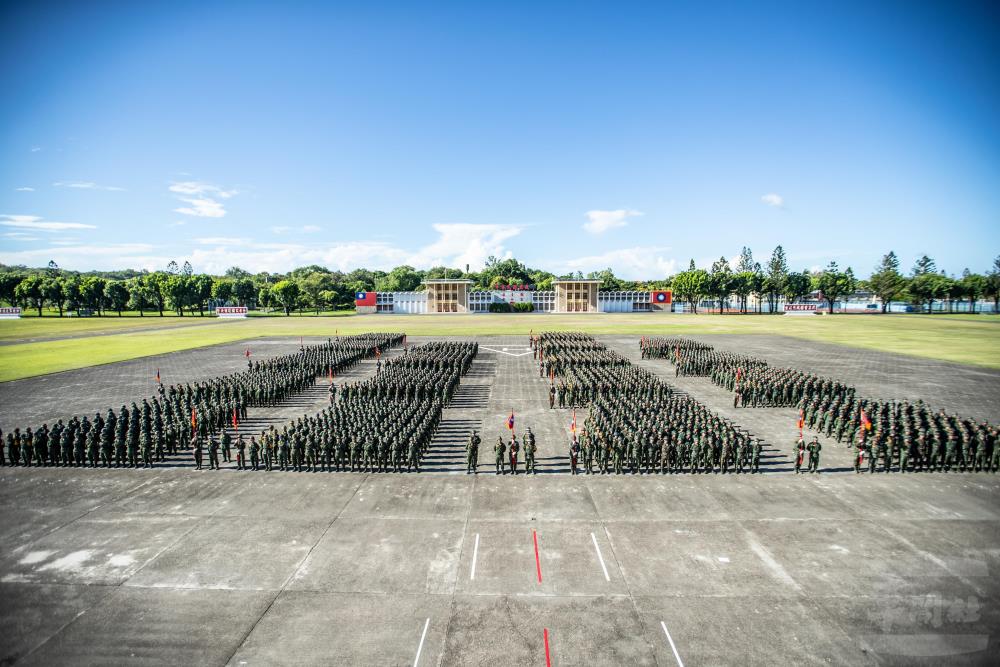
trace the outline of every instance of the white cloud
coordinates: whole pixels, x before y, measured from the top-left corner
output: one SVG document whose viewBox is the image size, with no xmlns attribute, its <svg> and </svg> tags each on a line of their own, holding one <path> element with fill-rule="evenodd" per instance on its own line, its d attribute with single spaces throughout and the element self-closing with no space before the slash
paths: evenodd
<svg viewBox="0 0 1000 667">
<path fill-rule="evenodd" d="M 34 147 L 31 147 L 30 151 L 34 153 L 34 152 L 38 152 L 42 150 L 42 147 L 36 146 L 32 146 Z"/>
<path fill-rule="evenodd" d="M 225 216 L 226 211 L 221 203 L 209 198 L 178 198 L 189 205 L 185 207 L 180 207 L 172 210 L 178 213 L 198 217 L 220 218 Z"/>
<path fill-rule="evenodd" d="M 503 242 L 520 234 L 523 227 L 516 225 L 490 224 L 459 224 L 434 224 L 433 229 L 440 235 L 436 241 L 412 254 L 406 262 L 418 268 L 425 268 L 442 265 L 459 268 L 463 268 L 468 263 L 473 270 L 481 269 L 489 256 L 503 257 L 507 252 Z"/>
<path fill-rule="evenodd" d="M 16 191 L 21 192 L 34 192 L 35 190 L 34 188 L 30 187 L 20 187 L 16 188 Z"/>
<path fill-rule="evenodd" d="M 72 229 L 95 229 L 97 226 L 85 224 L 49 221 L 44 221 L 40 216 L 22 215 L 0 215 L 0 225 L 10 227 L 49 232 L 54 232 Z"/>
<path fill-rule="evenodd" d="M 29 233 L 21 232 L 8 232 L 3 234 L 4 237 L 23 242 L 40 240 L 40 237 L 33 236 Z"/>
<path fill-rule="evenodd" d="M 589 221 L 582 226 L 588 232 L 594 234 L 600 234 L 612 229 L 622 227 L 627 225 L 627 219 L 631 217 L 641 216 L 644 214 L 640 211 L 625 209 L 620 209 L 616 210 L 592 210 L 587 212 L 586 215 Z"/>
<path fill-rule="evenodd" d="M 784 201 L 783 197 L 775 193 L 770 193 L 762 196 L 761 201 L 765 204 L 769 206 L 780 208 L 784 208 Z"/>
<path fill-rule="evenodd" d="M 659 279 L 676 273 L 678 269 L 677 260 L 663 255 L 671 248 L 664 246 L 640 246 L 636 247 L 616 249 L 597 255 L 581 257 L 563 262 L 558 265 L 562 268 L 558 273 L 565 273 L 579 271 L 586 273 L 612 267 L 617 276 L 628 280 Z"/>
<path fill-rule="evenodd" d="M 251 244 L 251 240 L 246 238 L 232 237 L 204 237 L 195 239 L 198 244 L 205 245 L 241 246 L 242 246 Z"/>
<path fill-rule="evenodd" d="M 107 191 L 125 191 L 126 189 L 121 187 L 100 185 L 96 183 L 88 181 L 67 181 L 65 182 L 57 182 L 53 183 L 53 186 L 58 187 L 63 187 L 77 189 L 83 189 Z"/>
<path fill-rule="evenodd" d="M 211 184 L 197 181 L 181 181 L 172 183 L 167 189 L 174 194 L 177 199 L 188 205 L 174 209 L 174 212 L 196 217 L 221 218 L 226 214 L 224 204 L 217 199 L 228 199 L 238 194 L 238 190 L 227 190 Z"/>
<path fill-rule="evenodd" d="M 190 254 L 171 257 L 163 257 L 152 254 L 152 246 L 145 244 L 113 244 L 101 247 L 82 244 L 77 240 L 55 243 L 44 249 L 16 252 L 0 252 L 0 263 L 37 265 L 53 259 L 66 269 L 106 269 L 130 267 L 160 271 L 172 259 L 180 263 L 189 260 L 196 271 L 221 273 L 235 264 L 252 271 L 284 272 L 300 266 L 316 264 L 336 270 L 348 271 L 360 267 L 387 270 L 404 263 L 423 269 L 436 265 L 445 265 L 462 269 L 467 262 L 475 270 L 481 268 L 490 254 L 502 257 L 511 254 L 503 243 L 521 233 L 522 227 L 513 225 L 439 224 L 433 226 L 439 237 L 431 243 L 415 251 L 405 249 L 385 241 L 368 240 L 348 241 L 326 245 L 315 243 L 263 243 L 240 237 L 198 237 Z"/>
<path fill-rule="evenodd" d="M 284 234 L 292 232 L 311 233 L 322 231 L 321 227 L 314 225 L 305 225 L 300 227 L 280 226 L 274 226 L 269 229 L 275 234 Z"/>
</svg>

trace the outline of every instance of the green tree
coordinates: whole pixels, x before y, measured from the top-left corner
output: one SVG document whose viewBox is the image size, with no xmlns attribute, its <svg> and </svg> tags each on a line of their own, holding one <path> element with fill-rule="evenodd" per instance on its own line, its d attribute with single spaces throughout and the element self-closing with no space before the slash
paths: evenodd
<svg viewBox="0 0 1000 667">
<path fill-rule="evenodd" d="M 30 308 L 36 308 L 39 317 L 42 317 L 42 310 L 44 302 L 44 283 L 41 277 L 35 274 L 24 277 L 15 288 L 15 298 L 24 305 Z"/>
<path fill-rule="evenodd" d="M 817 285 L 828 305 L 828 312 L 832 315 L 834 302 L 843 296 L 851 294 L 856 288 L 856 280 L 850 267 L 845 271 L 841 272 L 835 261 L 831 261 L 827 268 L 819 275 Z"/>
<path fill-rule="evenodd" d="M 129 295 L 128 304 L 129 307 L 138 311 L 140 317 L 144 317 L 144 309 L 146 308 L 148 300 L 147 295 L 147 289 L 145 283 L 145 276 L 136 276 L 125 281 L 125 285 Z"/>
<path fill-rule="evenodd" d="M 234 295 L 239 305 L 249 307 L 255 300 L 258 291 L 252 279 L 246 277 L 235 280 L 233 289 Z"/>
<path fill-rule="evenodd" d="M 914 277 L 928 274 L 937 273 L 935 261 L 926 255 L 924 255 L 916 261 L 911 271 L 911 275 Z"/>
<path fill-rule="evenodd" d="M 731 292 L 732 282 L 732 271 L 727 259 L 723 255 L 720 259 L 713 263 L 706 289 L 706 295 L 718 301 L 719 314 L 722 314 L 724 306 L 727 305 L 728 299 Z"/>
<path fill-rule="evenodd" d="M 184 317 L 184 309 L 190 302 L 190 288 L 188 278 L 182 274 L 170 275 L 163 285 L 165 297 L 172 308 L 179 316 Z"/>
<path fill-rule="evenodd" d="M 166 307 L 168 298 L 168 287 L 171 276 L 162 272 L 156 272 L 143 277 L 143 284 L 146 297 L 152 305 L 156 307 L 160 317 L 164 317 L 164 311 Z"/>
<path fill-rule="evenodd" d="M 200 316 L 203 317 L 208 301 L 212 296 L 214 283 L 214 279 L 209 275 L 205 274 L 197 274 L 188 276 L 188 285 L 190 292 L 190 303 L 197 306 Z"/>
<path fill-rule="evenodd" d="M 790 272 L 786 277 L 784 287 L 784 296 L 787 302 L 794 302 L 807 296 L 810 292 L 812 288 L 811 278 L 808 272 L 805 271 L 801 272 Z"/>
<path fill-rule="evenodd" d="M 946 297 L 950 288 L 950 282 L 948 278 L 937 273 L 919 273 L 910 280 L 908 290 L 911 296 L 913 303 L 922 309 L 925 304 L 928 312 L 933 312 L 933 303 Z"/>
<path fill-rule="evenodd" d="M 732 292 L 737 296 L 739 311 L 745 314 L 748 312 L 748 297 L 753 290 L 755 274 L 751 271 L 741 271 L 733 274 L 731 284 Z"/>
<path fill-rule="evenodd" d="M 104 291 L 104 299 L 110 308 L 118 312 L 120 318 L 122 315 L 122 311 L 127 307 L 129 300 L 129 293 L 125 281 L 117 280 L 107 281 Z"/>
<path fill-rule="evenodd" d="M 788 265 L 782 245 L 776 246 L 768 263 L 766 288 L 767 290 L 769 307 L 772 314 L 777 313 L 777 304 L 779 297 L 784 291 L 784 282 L 788 272 Z"/>
<path fill-rule="evenodd" d="M 332 275 L 328 273 L 312 272 L 298 281 L 302 295 L 304 296 L 306 303 L 316 311 L 317 315 L 319 314 L 326 302 L 322 294 L 333 290 L 335 284 Z"/>
<path fill-rule="evenodd" d="M 884 255 L 879 265 L 869 279 L 869 286 L 872 291 L 880 300 L 882 304 L 882 312 L 886 313 L 892 301 L 901 298 L 904 293 L 906 285 L 906 280 L 899 271 L 899 259 L 891 250 L 888 254 Z"/>
<path fill-rule="evenodd" d="M 80 288 L 81 298 L 85 306 L 90 309 L 97 311 L 98 316 L 102 316 L 105 302 L 104 292 L 107 282 L 105 279 L 94 275 L 84 277 L 81 281 Z"/>
<path fill-rule="evenodd" d="M 64 316 L 64 307 L 66 299 L 64 289 L 64 280 L 56 275 L 48 278 L 44 279 L 42 287 L 45 301 L 58 309 L 59 317 Z"/>
<path fill-rule="evenodd" d="M 225 304 L 232 300 L 234 297 L 234 281 L 227 279 L 221 279 L 214 281 L 212 288 L 212 298 L 221 301 Z"/>
<path fill-rule="evenodd" d="M 377 291 L 390 292 L 404 292 L 417 290 L 420 286 L 423 278 L 422 274 L 409 265 L 402 265 L 394 268 L 383 278 L 377 282 L 376 287 Z"/>
<path fill-rule="evenodd" d="M 11 306 L 15 305 L 16 298 L 15 294 L 18 285 L 24 278 L 23 274 L 11 272 L 4 272 L 0 274 L 0 300 L 5 301 Z"/>
<path fill-rule="evenodd" d="M 289 316 L 292 309 L 296 307 L 300 294 L 300 290 L 298 284 L 291 280 L 281 280 L 270 289 L 276 301 L 282 305 L 286 316 Z"/>
<path fill-rule="evenodd" d="M 1000 314 L 1000 255 L 994 259 L 992 269 L 986 276 L 983 293 L 984 297 L 992 299 L 994 303 L 994 314 Z"/>
<path fill-rule="evenodd" d="M 967 267 L 963 272 L 963 276 L 960 283 L 963 294 L 970 302 L 970 312 L 975 313 L 977 301 L 983 297 L 986 291 L 987 285 L 987 277 L 979 274 L 971 273 Z"/>
<path fill-rule="evenodd" d="M 697 309 L 698 303 L 706 291 L 709 281 L 709 273 L 702 269 L 694 269 L 677 274 L 672 281 L 672 287 L 675 294 L 691 306 L 692 312 L 697 313 Z"/>
</svg>

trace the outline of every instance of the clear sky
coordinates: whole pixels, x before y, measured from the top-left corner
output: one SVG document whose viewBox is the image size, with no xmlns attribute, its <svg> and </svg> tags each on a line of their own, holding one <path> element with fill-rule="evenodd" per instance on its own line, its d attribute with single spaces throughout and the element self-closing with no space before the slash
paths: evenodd
<svg viewBox="0 0 1000 667">
<path fill-rule="evenodd" d="M 40 266 L 53 259 L 66 269 L 163 268 L 171 260 L 190 260 L 196 271 L 220 272 L 232 265 L 275 272 L 314 262 L 336 268 L 482 264 L 488 254 L 507 255 L 555 272 L 611 268 L 626 278 L 655 278 L 750 247 L 760 262 L 783 243 L 793 269 L 815 268 L 833 260 L 866 276 L 887 250 L 896 250 L 906 270 L 924 252 L 950 273 L 987 270 L 1000 249 L 1000 22 L 996 3 L 941 2 L 543 3 L 65 2 L 3 2 L 0 21 L 0 262 Z"/>
</svg>

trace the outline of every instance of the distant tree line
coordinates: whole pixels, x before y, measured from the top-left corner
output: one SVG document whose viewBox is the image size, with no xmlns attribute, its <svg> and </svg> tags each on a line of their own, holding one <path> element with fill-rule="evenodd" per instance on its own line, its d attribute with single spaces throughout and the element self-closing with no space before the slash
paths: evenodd
<svg viewBox="0 0 1000 667">
<path fill-rule="evenodd" d="M 490 257 L 480 272 L 438 266 L 424 271 L 403 264 L 387 272 L 360 268 L 349 272 L 333 271 L 317 265 L 304 266 L 285 274 L 251 273 L 234 266 L 220 276 L 194 272 L 190 263 L 170 262 L 164 271 L 79 272 L 62 270 L 53 262 L 43 269 L 0 265 L 0 301 L 34 310 L 41 316 L 46 307 L 58 313 L 88 311 L 99 316 L 114 313 L 120 316 L 126 311 L 163 316 L 165 312 L 204 315 L 213 305 L 239 305 L 254 309 L 280 309 L 285 313 L 350 309 L 358 291 L 419 291 L 425 279 L 458 278 L 473 280 L 473 290 L 491 290 L 500 285 L 529 284 L 540 290 L 549 290 L 556 279 L 600 279 L 602 291 L 672 289 L 677 300 L 687 302 L 694 311 L 702 301 L 710 300 L 722 311 L 734 309 L 746 313 L 752 295 L 760 312 L 765 302 L 774 313 L 780 300 L 793 302 L 817 293 L 832 311 L 833 303 L 862 289 L 872 292 L 881 303 L 884 313 L 891 302 L 906 302 L 930 310 L 935 302 L 958 303 L 992 298 L 996 311 L 1000 297 L 1000 256 L 995 259 L 989 273 L 977 274 L 965 269 L 960 277 L 945 275 L 927 255 L 920 258 L 907 276 L 901 273 L 899 260 L 892 251 L 885 255 L 868 280 L 858 280 L 850 267 L 842 271 L 834 261 L 821 271 L 790 271 L 782 246 L 776 247 L 765 267 L 754 260 L 751 250 L 744 246 L 734 266 L 723 256 L 709 270 L 697 269 L 692 259 L 688 269 L 669 277 L 645 281 L 628 281 L 616 277 L 610 268 L 585 274 L 581 272 L 559 275 L 527 267 L 516 259 Z"/>
</svg>

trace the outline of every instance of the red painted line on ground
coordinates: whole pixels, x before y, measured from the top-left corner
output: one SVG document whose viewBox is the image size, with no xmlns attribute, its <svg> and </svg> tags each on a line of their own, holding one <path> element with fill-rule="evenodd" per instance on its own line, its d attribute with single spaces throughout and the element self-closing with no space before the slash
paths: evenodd
<svg viewBox="0 0 1000 667">
<path fill-rule="evenodd" d="M 539 585 L 542 581 L 542 577 L 540 563 L 538 543 L 537 536 L 537 532 L 533 529 L 533 535 L 534 547 L 535 551 L 536 563 L 537 578 Z"/>
<path fill-rule="evenodd" d="M 549 646 L 548 631 L 546 627 L 543 633 L 545 650 L 546 660 L 546 667 L 551 667 L 550 649 Z"/>
</svg>

